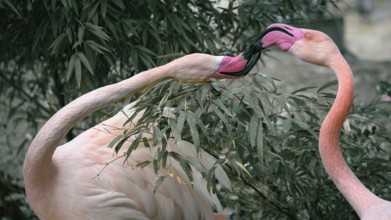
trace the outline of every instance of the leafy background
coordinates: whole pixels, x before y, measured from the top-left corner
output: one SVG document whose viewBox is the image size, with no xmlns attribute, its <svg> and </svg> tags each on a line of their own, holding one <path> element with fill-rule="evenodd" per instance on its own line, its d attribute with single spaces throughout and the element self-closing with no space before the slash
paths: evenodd
<svg viewBox="0 0 391 220">
<path fill-rule="evenodd" d="M 0 171 L 1 198 L 0 209 L 2 219 L 35 219 L 25 200 L 21 171 L 21 165 L 28 145 L 41 125 L 57 110 L 85 92 L 129 77 L 149 68 L 161 65 L 184 54 L 196 52 L 233 55 L 245 49 L 267 24 L 275 22 L 297 23 L 310 19 L 310 15 L 327 13 L 327 7 L 336 7 L 335 1 L 282 0 L 278 1 L 245 1 L 239 5 L 237 1 L 230 1 L 223 7 L 218 7 L 213 1 L 191 0 L 138 1 L 104 0 L 86 1 L 66 0 L 20 1 L 0 0 L 0 51 L 0 77 L 1 151 L 4 157 Z M 170 81 L 161 82 L 122 102 L 95 113 L 77 126 L 67 136 L 67 140 L 100 121 L 112 115 L 128 102 L 138 99 L 137 110 L 148 109 L 139 124 L 154 125 L 152 143 L 160 143 L 163 147 L 168 138 L 183 139 L 212 154 L 228 173 L 233 185 L 233 190 L 221 189 L 215 181 L 213 170 L 203 173 L 211 189 L 219 193 L 223 204 L 233 210 L 232 219 L 357 219 L 357 216 L 327 176 L 322 166 L 317 149 L 318 129 L 334 99 L 335 81 L 318 88 L 303 88 L 291 93 L 282 93 L 275 85 L 276 79 L 265 73 L 254 73 L 241 80 L 229 81 L 216 81 L 201 85 L 191 85 Z M 350 112 L 351 132 L 342 131 L 341 145 L 348 162 L 359 178 L 377 194 L 386 199 L 391 200 L 391 175 L 390 154 L 385 154 L 383 148 L 390 145 L 390 126 L 381 122 L 391 119 L 389 106 L 375 100 L 371 103 L 356 103 Z M 362 124 L 376 123 L 377 132 L 368 136 L 362 134 Z M 175 157 L 161 148 L 153 164 L 161 165 L 165 157 Z M 164 107 L 175 108 L 174 117 L 161 117 Z M 378 87 L 381 93 L 391 93 L 391 85 L 384 83 Z M 183 164 L 196 166 L 197 161 L 177 157 Z M 135 132 L 145 131 L 147 126 L 139 126 Z"/>
</svg>

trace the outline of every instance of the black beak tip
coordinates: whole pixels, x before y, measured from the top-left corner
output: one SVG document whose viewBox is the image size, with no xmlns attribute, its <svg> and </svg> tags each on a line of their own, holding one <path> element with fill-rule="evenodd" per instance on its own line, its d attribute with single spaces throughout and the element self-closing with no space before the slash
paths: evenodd
<svg viewBox="0 0 391 220">
<path fill-rule="evenodd" d="M 256 64 L 258 61 L 261 55 L 261 53 L 260 51 L 254 55 L 255 54 L 249 55 L 247 58 L 245 54 L 247 49 L 243 55 L 243 56 L 247 61 L 247 63 L 245 67 L 240 71 L 232 73 L 222 72 L 220 73 L 223 74 L 228 75 L 232 77 L 243 77 L 247 75 Z"/>
</svg>

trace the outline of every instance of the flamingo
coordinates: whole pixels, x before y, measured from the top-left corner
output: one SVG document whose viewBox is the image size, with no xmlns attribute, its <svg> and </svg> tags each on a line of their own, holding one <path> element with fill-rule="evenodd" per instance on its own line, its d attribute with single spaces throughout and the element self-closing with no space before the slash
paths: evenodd
<svg viewBox="0 0 391 220">
<path fill-rule="evenodd" d="M 356 212 L 361 219 L 374 219 L 379 220 L 391 219 L 391 202 L 380 198 L 367 189 L 348 166 L 342 155 L 339 144 L 340 130 L 352 105 L 354 92 L 354 85 L 352 72 L 350 67 L 331 38 L 319 31 L 299 28 L 280 23 L 269 25 L 268 29 L 273 29 L 261 39 L 262 48 L 267 48 L 271 46 L 276 45 L 285 52 L 290 52 L 298 57 L 303 61 L 329 68 L 335 73 L 338 81 L 338 91 L 334 102 L 323 122 L 320 129 L 319 140 L 319 149 L 321 158 L 326 171 L 336 186 Z"/>
<path fill-rule="evenodd" d="M 151 84 L 168 79 L 173 79 L 190 83 L 203 83 L 208 81 L 212 78 L 240 78 L 247 74 L 255 64 L 260 55 L 253 47 L 235 57 L 225 56 L 214 56 L 206 54 L 192 54 L 184 56 L 164 65 L 140 73 L 130 78 L 117 83 L 96 89 L 76 99 L 55 113 L 42 127 L 33 140 L 26 154 L 23 169 L 25 188 L 28 201 L 35 214 L 41 219 L 54 219 L 59 220 L 66 219 L 176 219 L 222 219 L 227 217 L 226 213 L 213 213 L 213 207 L 221 212 L 221 205 L 217 197 L 208 193 L 206 182 L 201 180 L 200 173 L 194 172 L 194 184 L 192 185 L 177 161 L 171 161 L 167 167 L 160 169 L 157 176 L 152 166 L 147 166 L 142 169 L 133 168 L 135 164 L 148 160 L 153 161 L 156 149 L 149 149 L 140 144 L 127 160 L 117 155 L 113 149 L 108 147 L 112 140 L 123 132 L 123 126 L 133 111 L 130 105 L 116 115 L 82 133 L 71 141 L 61 146 L 57 147 L 70 129 L 91 113 L 127 97 Z M 176 152 L 185 157 L 191 155 L 197 155 L 192 144 L 183 141 L 177 142 L 171 139 L 168 143 L 168 149 Z M 202 151 L 199 155 L 202 164 L 208 169 L 214 165 L 213 157 Z M 152 189 L 158 175 L 164 175 L 168 176 L 154 194 Z M 230 182 L 220 166 L 219 178 L 216 169 L 216 177 L 229 187 Z M 119 154 L 127 151 L 124 146 Z"/>
</svg>

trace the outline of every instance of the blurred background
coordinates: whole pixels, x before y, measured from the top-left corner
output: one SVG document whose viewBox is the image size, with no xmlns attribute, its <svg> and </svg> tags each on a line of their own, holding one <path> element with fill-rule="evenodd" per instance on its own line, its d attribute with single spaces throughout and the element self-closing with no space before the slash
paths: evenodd
<svg viewBox="0 0 391 220">
<path fill-rule="evenodd" d="M 342 149 L 351 168 L 370 189 L 383 198 L 391 200 L 390 102 L 385 102 L 382 95 L 391 95 L 391 2 L 386 0 L 293 0 L 263 1 L 259 0 L 229 1 L 166 0 L 158 1 L 89 1 L 57 0 L 40 2 L 30 0 L 24 1 L 0 0 L 0 107 L 0 211 L 0 219 L 36 219 L 25 198 L 23 186 L 22 167 L 25 152 L 40 126 L 60 108 L 87 91 L 127 78 L 143 70 L 163 64 L 181 55 L 196 52 L 233 55 L 245 49 L 268 24 L 280 22 L 324 31 L 333 38 L 353 69 L 356 87 L 354 105 L 349 117 L 352 132 L 342 131 Z M 317 150 L 317 132 L 324 117 L 331 105 L 337 88 L 330 82 L 336 79 L 331 70 L 302 62 L 290 54 L 272 48 L 263 54 L 261 60 L 249 77 L 235 81 L 218 81 L 205 85 L 178 85 L 185 93 L 198 114 L 199 144 L 218 158 L 226 158 L 221 161 L 235 187 L 230 191 L 222 189 L 212 181 L 212 190 L 217 191 L 224 205 L 233 211 L 232 219 L 359 219 L 329 179 L 322 166 Z M 170 96 L 167 103 L 159 103 L 165 93 L 149 90 L 92 115 L 71 131 L 64 142 L 112 114 L 133 99 L 152 100 L 151 108 L 177 107 L 175 93 Z M 168 81 L 155 86 L 159 88 L 167 88 L 178 83 Z M 183 139 L 193 142 L 195 137 L 184 129 Z M 195 100 L 198 95 L 207 97 L 202 104 Z M 261 111 L 262 116 L 254 126 L 254 116 Z M 214 125 L 214 129 L 204 128 L 203 124 Z M 157 120 L 163 130 L 167 123 Z M 218 110 L 207 110 L 209 105 Z M 243 110 L 251 114 L 242 116 Z M 226 96 L 223 91 L 231 91 Z"/>
</svg>

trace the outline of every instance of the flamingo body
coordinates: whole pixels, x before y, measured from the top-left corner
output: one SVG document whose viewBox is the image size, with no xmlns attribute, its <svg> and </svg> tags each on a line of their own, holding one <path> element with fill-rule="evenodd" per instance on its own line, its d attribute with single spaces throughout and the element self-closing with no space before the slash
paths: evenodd
<svg viewBox="0 0 391 220">
<path fill-rule="evenodd" d="M 291 52 L 304 61 L 314 64 L 324 66 L 333 70 L 337 77 L 339 86 L 336 98 L 329 112 L 323 122 L 320 130 L 319 141 L 319 150 L 323 164 L 327 172 L 337 187 L 357 213 L 361 219 L 368 219 L 387 220 L 391 219 L 391 202 L 382 199 L 378 197 L 365 187 L 348 166 L 340 150 L 339 141 L 340 130 L 352 105 L 354 93 L 354 84 L 353 75 L 350 67 L 331 38 L 319 31 L 298 28 L 281 23 L 269 25 L 282 31 L 273 31 L 263 37 L 262 42 L 264 48 L 275 45 L 279 46 L 282 50 Z"/>
<path fill-rule="evenodd" d="M 24 164 L 24 179 L 27 196 L 30 205 L 40 219 L 54 219 L 59 220 L 80 219 L 204 219 L 223 218 L 229 216 L 224 214 L 214 214 L 213 210 L 223 211 L 218 198 L 207 190 L 207 185 L 198 170 L 192 167 L 193 177 L 192 184 L 178 162 L 174 160 L 167 161 L 167 166 L 159 170 L 156 176 L 152 164 L 140 169 L 134 165 L 144 161 L 153 161 L 157 148 L 146 148 L 142 143 L 134 150 L 126 161 L 120 155 L 128 149 L 132 142 L 131 138 L 124 145 L 118 155 L 108 145 L 129 126 L 124 124 L 134 112 L 130 106 L 109 119 L 84 132 L 71 141 L 61 146 L 56 147 L 71 128 L 90 113 L 133 94 L 149 85 L 159 81 L 172 78 L 180 81 L 196 83 L 206 82 L 211 78 L 238 78 L 243 76 L 229 76 L 237 70 L 246 66 L 246 60 L 240 53 L 237 57 L 217 56 L 202 54 L 193 54 L 182 57 L 167 64 L 141 73 L 118 83 L 97 89 L 78 98 L 64 107 L 49 119 L 40 130 L 29 147 Z M 214 158 L 205 152 L 196 152 L 195 147 L 188 142 L 169 139 L 167 149 L 175 152 L 186 158 L 191 157 L 198 159 L 206 171 L 212 168 L 215 162 Z M 223 186 L 230 187 L 229 179 L 221 167 L 217 167 L 216 176 Z M 168 176 L 153 194 L 153 188 L 157 177 Z M 141 117 L 142 112 L 131 122 L 130 127 Z"/>
</svg>

